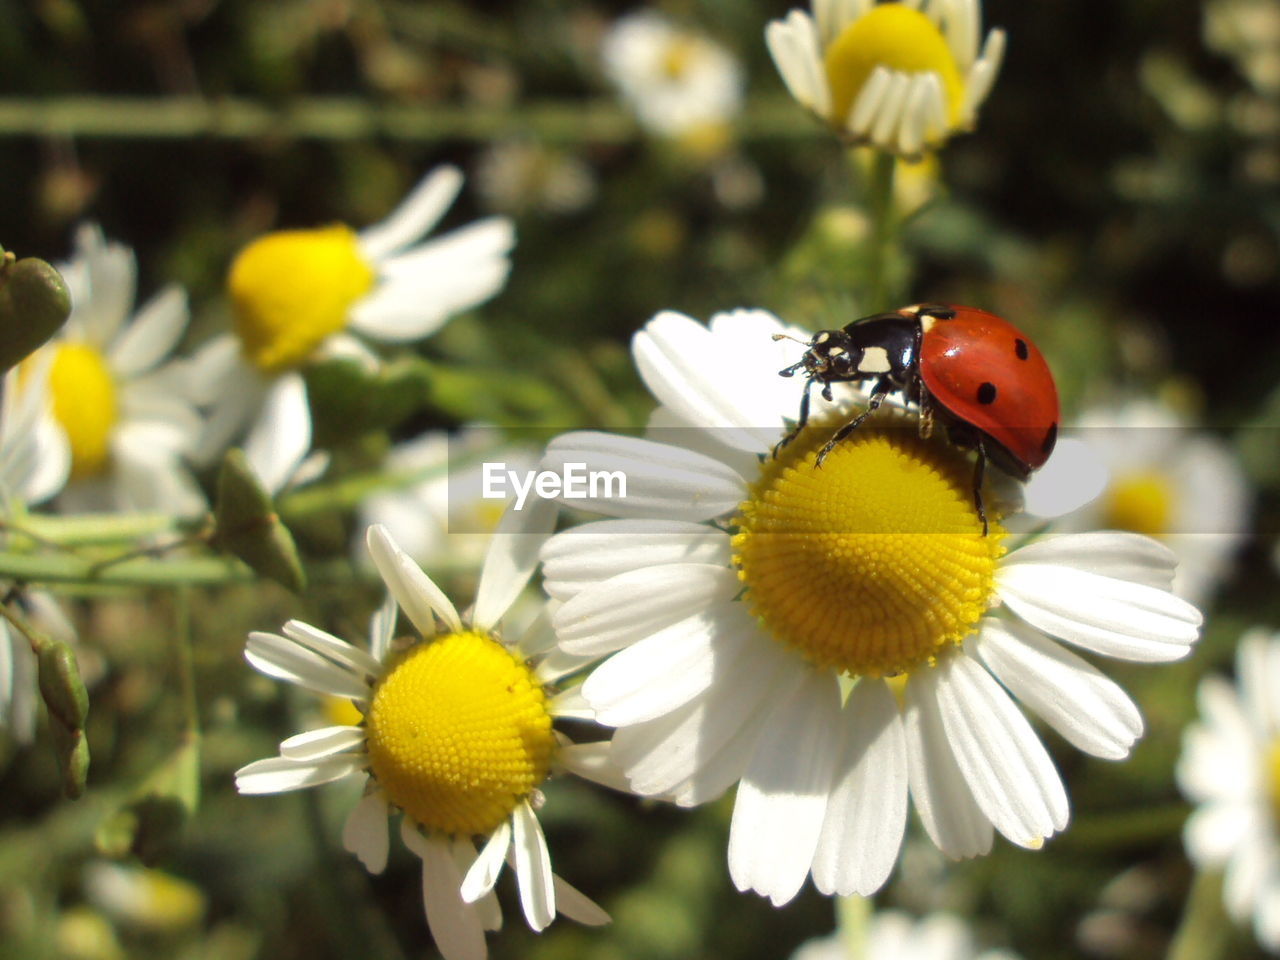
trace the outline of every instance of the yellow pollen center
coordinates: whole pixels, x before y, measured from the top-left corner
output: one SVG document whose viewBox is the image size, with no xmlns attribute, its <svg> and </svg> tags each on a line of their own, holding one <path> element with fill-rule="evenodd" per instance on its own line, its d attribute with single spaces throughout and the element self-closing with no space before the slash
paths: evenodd
<svg viewBox="0 0 1280 960">
<path fill-rule="evenodd" d="M 867 421 L 831 452 L 820 469 L 814 467 L 817 452 L 843 420 L 813 423 L 764 468 L 735 522 L 734 557 L 751 609 L 776 639 L 796 649 L 817 666 L 856 676 L 893 676 L 933 662 L 943 647 L 961 643 L 972 631 L 993 597 L 995 571 L 1005 533 L 988 499 L 989 535 L 985 537 L 972 495 L 972 464 L 962 452 L 939 440 L 920 439 L 911 420 L 879 416 Z"/>
<path fill-rule="evenodd" d="M 908 73 L 935 72 L 941 80 L 948 105 L 949 120 L 953 125 L 957 122 L 964 91 L 962 80 L 949 45 L 939 27 L 925 14 L 901 3 L 889 2 L 876 4 L 868 13 L 847 25 L 826 50 L 825 65 L 832 96 L 832 124 L 843 125 L 865 84 L 877 66 Z"/>
<path fill-rule="evenodd" d="M 1161 536 L 1168 533 L 1174 508 L 1174 493 L 1167 477 L 1155 472 L 1141 472 L 1119 477 L 1110 485 L 1106 495 L 1104 514 L 1105 526 L 1155 536 Z"/>
<path fill-rule="evenodd" d="M 109 462 L 111 434 L 118 419 L 118 404 L 116 383 L 103 355 L 95 347 L 79 343 L 66 343 L 58 346 L 49 373 L 48 387 L 52 401 L 53 414 L 67 435 L 72 459 L 71 474 L 78 479 L 102 473 Z"/>
<path fill-rule="evenodd" d="M 696 38 L 688 36 L 676 36 L 666 44 L 661 57 L 661 69 L 665 78 L 672 81 L 680 79 L 690 67 L 695 59 L 699 50 L 699 43 Z"/>
<path fill-rule="evenodd" d="M 1280 822 L 1280 736 L 1272 741 L 1268 748 L 1265 764 L 1265 773 L 1269 798 L 1271 802 L 1272 812 L 1277 822 Z"/>
<path fill-rule="evenodd" d="M 376 687 L 365 722 L 371 770 L 391 801 L 421 826 L 452 835 L 486 834 L 497 828 L 547 776 L 555 740 L 544 693 L 528 666 L 487 634 L 469 631 L 438 637 L 409 649 Z"/>
<path fill-rule="evenodd" d="M 303 364 L 324 339 L 346 327 L 352 305 L 371 289 L 377 275 L 361 254 L 356 234 L 343 224 L 332 227 L 271 233 L 256 240 L 239 253 L 231 267 L 228 284 L 234 310 L 235 325 L 246 358 L 265 372 L 276 372 Z"/>
</svg>

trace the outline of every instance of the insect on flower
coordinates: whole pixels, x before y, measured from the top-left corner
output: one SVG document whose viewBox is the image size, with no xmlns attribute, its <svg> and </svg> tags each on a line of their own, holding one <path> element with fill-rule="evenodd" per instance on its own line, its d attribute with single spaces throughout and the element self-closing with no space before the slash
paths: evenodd
<svg viewBox="0 0 1280 960">
<path fill-rule="evenodd" d="M 819 468 L 831 450 L 864 422 L 893 391 L 920 406 L 920 435 L 929 437 L 935 416 L 945 422 L 951 443 L 977 452 L 973 483 L 974 502 L 987 531 L 981 488 L 987 459 L 1012 476 L 1024 481 L 1047 461 L 1057 440 L 1060 405 L 1053 376 L 1043 355 L 1030 339 L 1006 320 L 981 309 L 957 305 L 923 304 L 857 319 L 839 330 L 821 330 L 809 341 L 802 359 L 778 372 L 786 378 L 803 369 L 807 378 L 796 425 L 775 448 L 775 457 L 808 423 L 811 385 L 821 382 L 823 398 L 831 403 L 833 383 L 873 381 L 867 409 L 839 428 L 821 449 L 815 461 Z"/>
</svg>

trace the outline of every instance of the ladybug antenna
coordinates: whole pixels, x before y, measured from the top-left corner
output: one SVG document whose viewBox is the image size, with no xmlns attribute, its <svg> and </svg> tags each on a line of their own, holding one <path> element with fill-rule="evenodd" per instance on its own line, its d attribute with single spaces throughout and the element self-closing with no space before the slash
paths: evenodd
<svg viewBox="0 0 1280 960">
<path fill-rule="evenodd" d="M 774 341 L 789 340 L 808 347 L 812 345 L 812 341 L 803 340 L 787 334 L 778 333 L 772 335 L 771 339 Z"/>
</svg>

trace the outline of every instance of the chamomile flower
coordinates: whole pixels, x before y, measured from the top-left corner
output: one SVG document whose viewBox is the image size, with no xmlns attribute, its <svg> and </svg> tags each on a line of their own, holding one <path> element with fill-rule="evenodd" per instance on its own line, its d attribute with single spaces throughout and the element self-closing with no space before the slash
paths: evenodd
<svg viewBox="0 0 1280 960">
<path fill-rule="evenodd" d="M 1182 792 L 1198 806 L 1185 825 L 1184 842 L 1191 860 L 1201 869 L 1225 868 L 1224 899 L 1228 912 L 1239 922 L 1251 921 L 1258 940 L 1271 951 L 1280 951 L 1280 635 L 1254 629 L 1242 638 L 1236 656 L 1236 688 L 1219 676 L 1203 678 L 1198 694 L 1201 719 L 1186 730 L 1177 773 Z"/>
<path fill-rule="evenodd" d="M 200 445 L 200 460 L 213 460 L 247 424 L 246 455 L 268 489 L 276 492 L 292 479 L 311 447 L 311 418 L 302 369 L 316 358 L 342 355 L 377 361 L 352 333 L 381 342 L 408 343 L 427 337 L 454 315 L 488 301 L 505 284 L 514 237 L 512 221 L 499 217 L 485 219 L 430 240 L 421 240 L 443 217 L 462 187 L 463 177 L 455 167 L 441 167 L 426 176 L 386 221 L 359 232 L 343 225 L 273 232 L 254 241 L 237 255 L 228 278 L 236 329 L 209 342 L 193 360 L 190 373 L 197 394 L 213 411 Z"/>
<path fill-rule="evenodd" d="M 1179 558 L 1173 591 L 1197 605 L 1205 603 L 1230 569 L 1234 554 L 1250 531 L 1250 493 L 1241 463 L 1226 443 L 1194 429 L 1168 405 L 1152 400 L 1137 400 L 1088 409 L 1078 418 L 1074 434 L 1085 445 L 1067 456 L 1067 463 L 1096 461 L 1106 469 L 1106 480 L 1100 494 L 1086 506 L 1060 520 L 1060 529 L 1075 530 L 1098 528 L 1128 530 L 1154 537 L 1169 546 Z"/>
<path fill-rule="evenodd" d="M 206 509 L 206 500 L 184 463 L 202 426 L 199 415 L 183 390 L 176 361 L 165 363 L 185 332 L 189 318 L 186 296 L 180 287 L 168 286 L 134 313 L 136 266 L 132 251 L 121 244 L 108 243 L 97 225 L 83 225 L 76 233 L 74 259 L 60 267 L 71 296 L 72 314 L 56 336 L 24 363 L 24 367 L 48 364 L 45 387 L 51 412 L 70 452 L 70 478 L 55 505 L 65 511 L 154 510 L 190 517 Z"/>
<path fill-rule="evenodd" d="M 532 929 L 543 930 L 559 912 L 589 925 L 608 922 L 603 910 L 551 872 L 548 848 L 535 812 L 542 802 L 540 786 L 553 770 L 597 770 L 603 758 L 598 745 L 572 745 L 552 729 L 555 716 L 583 716 L 575 693 L 550 695 L 543 686 L 580 667 L 583 660 L 557 653 L 547 631 L 528 633 L 522 648 L 498 633 L 499 623 L 533 572 L 540 530 L 550 529 L 555 512 L 542 500 L 524 514 L 510 513 L 487 555 L 470 624 L 381 527 L 370 528 L 369 551 L 391 594 L 373 620 L 368 651 L 299 621 L 287 622 L 281 634 L 251 633 L 246 656 L 259 671 L 319 694 L 349 698 L 364 718 L 358 724 L 331 726 L 293 736 L 281 744 L 279 756 L 250 764 L 237 772 L 237 788 L 244 794 L 280 793 L 353 777 L 365 778 L 365 793 L 346 821 L 342 842 L 373 873 L 382 872 L 389 854 L 389 816 L 401 813 L 401 840 L 422 862 L 423 899 L 428 924 L 446 960 L 485 957 L 484 930 L 497 930 L 502 918 L 492 889 L 505 861 L 513 866 L 524 913 Z M 397 602 L 421 637 L 412 641 L 394 640 Z M 478 854 L 473 839 L 484 838 Z"/>
<path fill-rule="evenodd" d="M 603 657 L 580 688 L 600 723 L 615 728 L 611 755 L 636 792 L 692 806 L 738 785 L 727 854 L 733 882 L 782 904 L 794 897 L 810 874 L 822 893 L 869 895 L 886 881 L 902 845 L 909 793 L 933 843 L 954 859 L 987 853 L 995 829 L 1017 845 L 1036 849 L 1068 823 L 1068 797 L 1056 767 L 1017 701 L 1087 754 L 1123 759 L 1143 730 L 1139 710 L 1121 688 L 1071 648 L 1106 657 L 1153 662 L 1180 659 L 1197 639 L 1200 614 L 1168 591 L 1175 560 L 1165 546 L 1130 533 L 1093 533 L 1013 543 L 991 490 L 987 536 L 974 503 L 971 460 L 941 438 L 920 438 L 915 417 L 892 411 L 862 425 L 815 470 L 817 450 L 850 415 L 848 405 L 818 415 L 775 459 L 770 454 L 797 408 L 799 385 L 776 374 L 795 359 L 794 346 L 772 341 L 773 333 L 808 337 L 761 310 L 716 315 L 707 327 L 675 312 L 657 315 L 634 339 L 637 369 L 661 404 L 654 416 L 668 442 L 590 432 L 567 434 L 551 442 L 542 467 L 625 472 L 626 494 L 571 500 L 570 505 L 613 517 L 559 533 L 543 547 L 545 587 L 561 604 L 552 619 L 564 652 Z"/>
<path fill-rule="evenodd" d="M 981 9 L 979 0 L 911 0 L 907 2 L 878 2 L 874 0 L 812 0 L 813 14 L 794 9 L 785 19 L 771 22 L 766 31 L 767 46 L 785 83 L 796 100 L 854 143 L 867 143 L 885 151 L 916 159 L 957 133 L 974 128 L 978 110 L 992 88 L 1003 56 L 1006 37 L 1001 29 L 991 30 L 979 50 Z"/>
<path fill-rule="evenodd" d="M 535 468 L 539 459 L 537 451 L 499 442 L 499 431 L 473 426 L 454 436 L 444 431 L 433 431 L 392 447 L 382 468 L 393 476 L 420 477 L 406 487 L 375 492 L 358 506 L 358 529 L 376 525 L 384 526 L 403 551 L 425 568 L 478 568 L 508 501 L 508 487 L 486 482 L 486 464 L 491 464 L 505 482 L 507 469 L 523 475 Z M 357 563 L 368 557 L 363 541 L 357 545 Z"/>
<path fill-rule="evenodd" d="M 740 65 L 725 49 L 701 33 L 680 28 L 656 11 L 644 10 L 619 18 L 603 40 L 602 54 L 606 73 L 646 129 L 659 136 L 684 139 L 691 144 L 721 145 L 726 137 L 728 124 L 741 108 L 744 81 Z"/>
<path fill-rule="evenodd" d="M 865 942 L 860 950 L 855 950 L 840 933 L 809 941 L 801 946 L 792 956 L 791 960 L 916 960 L 1018 960 L 1017 955 L 1001 950 L 979 950 L 975 947 L 972 932 L 961 918 L 948 913 L 933 913 L 918 920 L 900 911 L 884 910 L 871 916 L 867 925 Z"/>
</svg>

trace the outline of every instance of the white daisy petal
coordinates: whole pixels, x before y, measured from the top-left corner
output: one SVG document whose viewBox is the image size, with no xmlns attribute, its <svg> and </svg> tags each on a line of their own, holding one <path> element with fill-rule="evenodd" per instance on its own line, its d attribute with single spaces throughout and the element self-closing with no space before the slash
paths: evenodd
<svg viewBox="0 0 1280 960">
<path fill-rule="evenodd" d="M 1256 836 L 1259 830 L 1267 828 L 1253 814 L 1250 804 L 1235 802 L 1210 802 L 1201 805 L 1190 815 L 1184 826 L 1184 841 L 1189 855 L 1197 863 L 1219 866 L 1225 863 L 1236 849 Z"/>
<path fill-rule="evenodd" d="M 1168 547 L 1152 538 L 1129 532 L 1113 531 L 1050 534 L 1013 551 L 1003 560 L 1002 565 L 1045 564 L 1069 567 L 1107 577 L 1130 581 L 1165 590 L 1170 589 L 1178 561 L 1176 556 Z"/>
<path fill-rule="evenodd" d="M 268 676 L 301 686 L 314 692 L 359 700 L 369 697 L 369 687 L 364 678 L 349 669 L 300 646 L 291 640 L 273 634 L 254 632 L 249 635 L 245 653 L 246 660 L 260 672 Z"/>
<path fill-rule="evenodd" d="M 384 527 L 374 524 L 367 532 L 367 542 L 371 557 L 380 574 L 400 606 L 424 638 L 432 638 L 437 632 L 434 617 L 438 616 L 451 633 L 461 632 L 462 624 L 454 605 L 416 563 L 401 550 Z"/>
<path fill-rule="evenodd" d="M 375 788 L 362 797 L 347 817 L 343 828 L 342 841 L 345 849 L 355 855 L 369 872 L 376 875 L 382 873 L 386 866 L 389 853 L 389 809 L 385 793 L 380 789 Z"/>
<path fill-rule="evenodd" d="M 753 758 L 770 713 L 762 711 L 751 716 L 725 744 L 702 764 L 694 774 L 671 790 L 669 796 L 678 806 L 691 807 L 717 800 L 731 787 L 742 780 Z"/>
<path fill-rule="evenodd" d="M 1038 632 L 1013 623 L 1005 623 L 989 618 L 983 624 L 973 648 L 1004 686 L 1077 748 L 1094 756 L 1115 760 L 1124 758 L 1143 731 L 1143 719 L 1132 699 L 1113 681 L 1079 657 Z"/>
<path fill-rule="evenodd" d="M 463 901 L 459 892 L 463 879 L 463 875 L 452 855 L 447 840 L 433 836 L 422 837 L 419 833 L 414 845 L 422 861 L 423 902 L 428 925 L 436 945 L 445 960 L 483 960 L 487 955 L 483 927 L 479 913 L 474 906 Z M 418 833 L 411 826 L 401 830 L 409 846 L 407 832 Z"/>
<path fill-rule="evenodd" d="M 937 700 L 938 670 L 928 669 L 913 672 L 907 684 L 903 726 L 907 736 L 910 794 L 930 839 L 943 853 L 954 859 L 984 855 L 990 851 L 993 839 L 992 823 L 979 808 L 955 758 L 944 727 Z"/>
<path fill-rule="evenodd" d="M 503 921 L 501 908 L 495 892 L 491 891 L 477 898 L 471 905 L 476 912 L 485 931 L 497 931 L 501 929 Z M 477 853 L 474 845 L 469 837 L 454 836 L 450 838 L 449 846 L 450 852 L 461 875 L 467 876 L 474 866 L 477 859 Z"/>
<path fill-rule="evenodd" d="M 343 725 L 338 725 L 305 732 L 286 739 L 280 745 L 280 753 L 283 758 L 295 761 L 310 761 L 345 752 L 364 745 L 365 735 L 363 728 Z"/>
<path fill-rule="evenodd" d="M 499 876 L 512 840 L 512 828 L 510 820 L 504 820 L 490 836 L 466 876 L 460 889 L 461 897 L 466 903 L 473 903 L 491 891 Z"/>
<path fill-rule="evenodd" d="M 1001 600 L 1019 617 L 1046 633 L 1106 656 L 1151 662 L 1175 660 L 1186 655 L 1197 638 L 1202 618 L 1197 608 L 1164 590 L 1060 565 L 1026 563 L 1003 567 L 997 577 Z"/>
<path fill-rule="evenodd" d="M 811 867 L 821 831 L 834 770 L 840 699 L 838 686 L 832 676 L 812 670 L 793 696 L 777 703 L 737 792 L 731 826 L 729 844 L 729 870 L 738 890 L 753 890 L 768 897 L 776 907 L 789 902 L 799 891 Z"/>
<path fill-rule="evenodd" d="M 741 584 L 732 568 L 707 564 L 673 564 L 643 568 L 624 573 L 584 590 L 564 603 L 553 615 L 552 622 L 563 649 L 577 655 L 607 654 L 697 615 L 710 605 L 731 601 L 741 590 Z"/>
<path fill-rule="evenodd" d="M 312 431 L 305 381 L 298 372 L 289 372 L 278 377 L 267 390 L 261 415 L 245 442 L 246 459 L 268 492 L 276 494 L 286 485 L 310 448 Z"/>
<path fill-rule="evenodd" d="M 814 884 L 822 894 L 871 896 L 884 884 L 896 862 L 905 831 L 908 793 L 908 769 L 906 739 L 896 699 L 883 682 L 865 678 L 852 689 L 839 721 L 836 773 L 813 865 Z"/>
<path fill-rule="evenodd" d="M 357 647 L 331 634 L 298 620 L 290 620 L 284 624 L 282 631 L 284 635 L 301 645 L 350 668 L 354 672 L 374 677 L 381 673 L 381 665 L 379 660 Z"/>
<path fill-rule="evenodd" d="M 713 564 L 728 568 L 731 552 L 728 534 L 707 525 L 685 521 L 617 519 L 592 522 L 576 526 L 549 539 L 541 550 L 545 589 L 556 599 L 567 601 L 585 588 L 631 570 L 671 564 Z"/>
<path fill-rule="evenodd" d="M 389 217 L 377 225 L 360 232 L 359 239 L 362 254 L 375 263 L 419 240 L 440 220 L 456 198 L 462 187 L 464 178 L 460 170 L 452 166 L 441 166 L 428 173 L 416 186 Z"/>
<path fill-rule="evenodd" d="M 371 618 L 370 631 L 370 654 L 374 660 L 380 664 L 385 660 L 393 639 L 397 620 L 398 608 L 394 594 L 388 592 L 386 599 Z"/>
<path fill-rule="evenodd" d="M 602 481 L 595 496 L 562 498 L 569 506 L 624 517 L 656 517 L 693 521 L 710 519 L 734 510 L 746 494 L 745 483 L 736 472 L 711 458 L 673 446 L 635 438 L 584 431 L 562 435 L 549 444 L 541 466 L 563 476 L 569 463 L 581 475 L 621 472 L 625 479 L 625 495 L 607 493 Z"/>
<path fill-rule="evenodd" d="M 512 816 L 514 830 L 511 850 L 514 857 L 521 902 L 527 921 L 532 929 L 539 932 L 547 927 L 554 918 L 556 910 L 555 894 L 548 850 L 542 830 L 536 816 L 526 800 L 516 806 Z"/>
<path fill-rule="evenodd" d="M 739 603 L 721 603 L 711 607 L 705 612 L 652 635 L 613 656 L 593 671 L 582 686 L 584 696 L 596 710 L 598 722 L 611 726 L 621 726 L 656 718 L 687 702 L 715 682 L 725 663 L 736 656 L 756 627 Z"/>
<path fill-rule="evenodd" d="M 589 781 L 625 793 L 634 792 L 621 768 L 614 761 L 608 740 L 589 743 L 578 744 L 567 743 L 560 746 L 556 755 L 557 766 Z"/>
<path fill-rule="evenodd" d="M 557 912 L 579 923 L 588 926 L 601 926 L 611 922 L 610 915 L 596 903 L 558 876 L 553 875 L 553 888 Z"/>
<path fill-rule="evenodd" d="M 558 508 L 554 501 L 536 498 L 519 511 L 512 505 L 503 516 L 494 532 L 485 559 L 477 592 L 473 622 L 478 629 L 487 631 L 496 626 L 528 582 L 537 565 L 540 549 L 553 530 L 558 516 Z"/>
<path fill-rule="evenodd" d="M 189 318 L 186 292 L 178 285 L 170 285 L 161 291 L 136 313 L 132 321 L 112 343 L 108 353 L 109 362 L 114 375 L 121 380 L 129 380 L 152 369 L 171 353 L 186 330 Z"/>
<path fill-rule="evenodd" d="M 360 771 L 366 760 L 363 755 L 342 754 L 311 761 L 294 761 L 283 757 L 269 758 L 251 763 L 237 771 L 235 777 L 237 790 L 243 795 L 273 794 L 311 787 L 335 781 Z"/>
<path fill-rule="evenodd" d="M 961 652 L 942 659 L 936 669 L 939 675 L 936 690 L 943 725 L 958 764 L 980 808 L 1002 834 L 1021 846 L 1038 849 L 1046 838 L 1066 826 L 1068 815 L 1067 797 L 1060 776 L 1036 734 L 1005 692 L 975 660 Z"/>
</svg>

